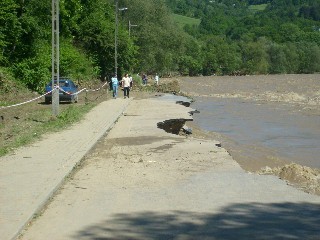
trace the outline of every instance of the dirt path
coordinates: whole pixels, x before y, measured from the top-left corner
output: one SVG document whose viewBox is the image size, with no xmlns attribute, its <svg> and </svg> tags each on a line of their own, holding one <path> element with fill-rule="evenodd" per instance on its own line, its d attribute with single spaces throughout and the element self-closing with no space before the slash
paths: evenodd
<svg viewBox="0 0 320 240">
<path fill-rule="evenodd" d="M 275 176 L 259 176 L 246 173 L 217 142 L 198 138 L 181 136 L 169 133 L 157 127 L 166 120 L 178 119 L 191 120 L 190 109 L 167 99 L 157 98 L 151 99 L 132 100 L 127 110 L 107 136 L 99 142 L 95 149 L 85 160 L 82 165 L 54 198 L 45 211 L 29 227 L 21 239 L 45 239 L 49 236 L 53 239 L 232 239 L 260 238 L 269 239 L 314 239 L 320 235 L 319 224 L 319 197 L 307 194 L 289 186 Z"/>
</svg>

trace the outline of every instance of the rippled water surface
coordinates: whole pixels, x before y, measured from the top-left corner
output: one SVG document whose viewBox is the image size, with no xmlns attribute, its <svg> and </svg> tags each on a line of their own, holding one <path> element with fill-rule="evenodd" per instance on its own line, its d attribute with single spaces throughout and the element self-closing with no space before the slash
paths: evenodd
<svg viewBox="0 0 320 240">
<path fill-rule="evenodd" d="M 238 99 L 229 99 L 205 97 L 197 97 L 191 107 L 200 111 L 200 113 L 194 115 L 194 121 L 200 127 L 208 131 L 217 132 L 227 137 L 236 143 L 240 149 L 238 152 L 251 158 L 275 158 L 297 163 L 311 167 L 320 168 L 320 116 L 315 116 L 302 114 L 289 105 L 282 105 L 274 103 L 263 104 L 255 102 L 245 101 Z"/>
</svg>

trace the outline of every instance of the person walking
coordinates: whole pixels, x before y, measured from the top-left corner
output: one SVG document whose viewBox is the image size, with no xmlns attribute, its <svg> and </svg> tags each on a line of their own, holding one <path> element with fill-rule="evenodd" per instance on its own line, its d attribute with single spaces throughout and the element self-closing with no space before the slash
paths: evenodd
<svg viewBox="0 0 320 240">
<path fill-rule="evenodd" d="M 147 77 L 144 73 L 142 77 L 143 85 L 147 85 Z"/>
<path fill-rule="evenodd" d="M 118 80 L 116 74 L 111 78 L 111 79 L 113 94 L 113 98 L 117 99 L 115 98 L 117 98 L 118 90 L 119 81 Z"/>
<path fill-rule="evenodd" d="M 159 78 L 158 74 L 156 74 L 155 79 L 155 84 L 158 85 L 159 83 Z"/>
<path fill-rule="evenodd" d="M 123 80 L 121 80 L 124 91 L 124 98 L 128 97 L 129 99 L 130 85 L 130 77 L 129 79 L 127 72 L 124 77 L 121 79 Z"/>
</svg>

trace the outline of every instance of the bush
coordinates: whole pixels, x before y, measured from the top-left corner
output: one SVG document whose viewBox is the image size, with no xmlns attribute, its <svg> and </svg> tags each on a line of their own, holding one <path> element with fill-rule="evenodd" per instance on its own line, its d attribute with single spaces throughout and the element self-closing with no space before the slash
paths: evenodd
<svg viewBox="0 0 320 240">
<path fill-rule="evenodd" d="M 51 70 L 52 66 L 51 59 L 51 48 L 50 44 L 46 43 L 38 43 L 37 48 L 36 54 L 34 57 L 25 59 L 20 62 L 13 65 L 12 70 L 16 79 L 22 83 L 28 88 L 39 93 L 43 92 L 45 86 L 51 78 Z M 62 40 L 60 46 L 60 76 L 70 77 L 71 78 L 84 81 L 86 82 L 97 77 L 99 73 L 99 69 L 94 65 L 94 61 L 86 56 L 83 52 L 72 45 L 72 44 L 65 40 Z"/>
<path fill-rule="evenodd" d="M 43 88 L 50 78 L 50 73 L 47 65 L 43 62 L 38 59 L 40 58 L 34 58 L 30 59 L 26 59 L 19 63 L 15 64 L 12 68 L 12 70 L 14 74 L 16 79 L 22 83 L 28 88 L 35 91 L 39 92 L 43 91 Z"/>
</svg>

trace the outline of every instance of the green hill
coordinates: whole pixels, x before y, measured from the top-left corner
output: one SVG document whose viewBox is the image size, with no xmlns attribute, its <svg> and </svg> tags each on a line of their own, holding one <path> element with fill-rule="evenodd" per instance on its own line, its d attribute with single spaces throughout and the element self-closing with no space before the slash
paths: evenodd
<svg viewBox="0 0 320 240">
<path fill-rule="evenodd" d="M 187 25 L 191 25 L 192 27 L 192 25 L 199 26 L 199 25 L 201 21 L 200 19 L 193 18 L 185 16 L 183 16 L 178 14 L 174 14 L 172 15 L 175 22 L 182 28 Z"/>
<path fill-rule="evenodd" d="M 258 5 L 251 5 L 247 8 L 250 8 L 248 9 L 254 12 L 262 11 L 266 9 L 267 5 L 268 4 L 262 4 Z"/>
</svg>

